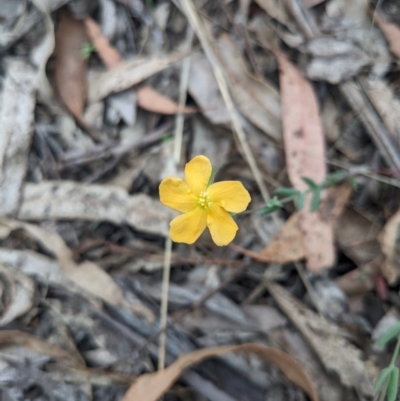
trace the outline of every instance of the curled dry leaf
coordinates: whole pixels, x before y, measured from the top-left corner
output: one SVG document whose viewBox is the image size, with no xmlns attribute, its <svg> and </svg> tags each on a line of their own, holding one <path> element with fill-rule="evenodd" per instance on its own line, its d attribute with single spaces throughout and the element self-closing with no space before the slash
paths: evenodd
<svg viewBox="0 0 400 401">
<path fill-rule="evenodd" d="M 0 326 L 3 326 L 11 322 L 18 317 L 29 311 L 32 307 L 34 294 L 34 284 L 32 279 L 10 266 L 4 264 L 0 264 L 0 284 L 2 288 L 2 300 L 7 300 L 1 307 L 2 313 L 0 319 Z"/>
<path fill-rule="evenodd" d="M 198 363 L 207 358 L 218 356 L 231 352 L 249 352 L 254 353 L 276 365 L 288 379 L 294 383 L 306 392 L 312 401 L 318 401 L 319 398 L 314 385 L 309 375 L 300 364 L 289 355 L 277 349 L 258 344 L 249 343 L 235 346 L 218 347 L 198 350 L 180 357 L 171 365 L 164 370 L 151 374 L 147 374 L 140 376 L 136 382 L 132 385 L 124 396 L 123 401 L 157 401 L 172 385 L 177 380 L 184 370 L 193 365 Z"/>
<path fill-rule="evenodd" d="M 28 64 L 19 60 L 10 59 L 6 65 L 7 71 L 3 86 L 2 95 L 2 107 L 0 107 L 0 125 L 1 129 L 0 142 L 0 193 L 1 215 L 7 215 L 14 214 L 18 209 L 23 181 L 26 174 L 28 162 L 28 154 L 33 131 L 32 131 L 34 116 L 36 81 L 36 75 L 33 68 Z"/>
<path fill-rule="evenodd" d="M 303 182 L 302 177 L 307 177 L 318 183 L 324 182 L 326 174 L 324 136 L 320 119 L 317 100 L 311 85 L 303 76 L 299 70 L 279 51 L 274 51 L 278 61 L 280 70 L 280 80 L 284 143 L 287 168 L 290 181 L 295 188 L 303 191 L 307 189 L 307 185 Z M 303 235 L 303 241 L 308 270 L 317 271 L 330 266 L 334 263 L 334 241 L 332 225 L 323 220 L 319 214 L 309 212 L 309 199 L 301 213 L 301 224 Z"/>
<path fill-rule="evenodd" d="M 386 224 L 379 236 L 379 241 L 381 245 L 382 252 L 386 258 L 384 263 L 382 267 L 382 272 L 388 282 L 392 284 L 399 278 L 400 274 L 400 249 L 399 245 L 400 239 L 400 209 L 392 216 Z"/>
<path fill-rule="evenodd" d="M 79 219 L 93 221 L 107 221 L 117 224 L 127 223 L 137 230 L 159 235 L 167 236 L 169 231 L 169 222 L 173 214 L 155 200 L 144 194 L 130 196 L 126 191 L 121 188 L 104 185 L 85 185 L 77 182 L 57 181 L 35 184 L 27 183 L 24 188 L 21 206 L 19 211 L 18 219 L 40 221 L 44 219 L 61 220 Z"/>
</svg>

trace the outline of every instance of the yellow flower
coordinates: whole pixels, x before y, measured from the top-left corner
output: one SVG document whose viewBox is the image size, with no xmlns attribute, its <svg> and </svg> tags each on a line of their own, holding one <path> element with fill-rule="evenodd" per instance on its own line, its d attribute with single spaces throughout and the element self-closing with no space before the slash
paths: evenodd
<svg viewBox="0 0 400 401">
<path fill-rule="evenodd" d="M 212 171 L 212 167 L 209 159 L 202 155 L 198 155 L 185 165 L 185 180 L 173 177 L 165 178 L 161 183 L 159 189 L 160 199 L 163 204 L 183 214 L 173 219 L 170 224 L 170 235 L 172 240 L 176 242 L 191 244 L 195 242 L 205 229 L 209 228 L 213 241 L 220 246 L 226 245 L 232 241 L 236 234 L 238 227 L 229 212 L 238 213 L 243 212 L 247 207 L 251 199 L 249 193 L 239 181 L 228 181 L 215 183 L 208 186 Z"/>
</svg>

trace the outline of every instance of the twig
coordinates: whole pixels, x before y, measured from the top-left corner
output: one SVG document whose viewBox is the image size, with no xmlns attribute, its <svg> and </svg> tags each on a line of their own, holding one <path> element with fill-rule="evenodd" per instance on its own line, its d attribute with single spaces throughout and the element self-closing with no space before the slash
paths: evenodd
<svg viewBox="0 0 400 401">
<path fill-rule="evenodd" d="M 121 144 L 109 143 L 95 146 L 88 150 L 71 151 L 64 154 L 60 161 L 59 170 L 63 170 L 72 166 L 77 166 L 86 164 L 103 158 L 114 157 L 121 157 L 136 150 L 149 145 L 161 139 L 172 126 L 172 122 L 168 122 L 156 130 L 137 140 L 133 140 L 127 143 Z"/>
<path fill-rule="evenodd" d="M 268 191 L 262 179 L 262 175 L 256 162 L 243 130 L 232 99 L 221 67 L 210 45 L 202 23 L 192 1 L 193 0 L 180 0 L 180 3 L 201 44 L 204 51 L 211 65 L 219 88 L 230 116 L 234 130 L 239 140 L 244 154 L 265 202 L 267 202 L 270 198 Z"/>
<path fill-rule="evenodd" d="M 161 300 L 160 323 L 160 330 L 161 330 L 159 343 L 158 358 L 158 370 L 163 370 L 165 366 L 166 342 L 166 329 L 167 325 L 168 305 L 168 296 L 170 275 L 171 261 L 172 245 L 172 241 L 169 235 L 166 239 L 165 248 L 164 268 L 163 272 L 162 291 Z"/>
<path fill-rule="evenodd" d="M 181 158 L 182 140 L 183 136 L 184 114 L 179 112 L 176 117 L 175 136 L 174 151 L 173 158 L 177 167 L 180 163 Z M 179 92 L 179 108 L 185 105 L 186 101 L 190 69 L 191 59 L 189 54 L 183 61 L 181 74 L 181 78 Z M 186 34 L 185 47 L 184 51 L 188 53 L 190 52 L 194 34 L 192 27 L 188 26 Z"/>
</svg>

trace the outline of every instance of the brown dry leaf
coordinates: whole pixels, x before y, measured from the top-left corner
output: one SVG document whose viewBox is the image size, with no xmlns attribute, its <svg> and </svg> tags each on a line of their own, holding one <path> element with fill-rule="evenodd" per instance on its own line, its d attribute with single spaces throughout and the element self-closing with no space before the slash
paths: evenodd
<svg viewBox="0 0 400 401">
<path fill-rule="evenodd" d="M 56 256 L 60 264 L 61 269 L 66 276 L 77 285 L 95 296 L 108 302 L 114 305 L 119 305 L 123 303 L 123 295 L 121 290 L 106 272 L 90 261 L 86 261 L 80 264 L 76 264 L 73 258 L 73 253 L 67 246 L 59 234 L 47 231 L 37 226 L 9 219 L 2 219 L 0 223 L 13 229 L 23 229 L 31 235 L 43 245 L 48 251 Z"/>
<path fill-rule="evenodd" d="M 84 44 L 88 41 L 85 28 L 83 21 L 79 21 L 73 18 L 68 11 L 65 9 L 60 12 L 60 19 L 56 33 L 56 52 L 55 75 L 55 81 L 59 97 L 74 117 L 79 121 L 83 121 L 83 113 L 86 97 L 87 84 L 86 80 L 87 72 L 87 60 L 84 60 L 81 50 Z"/>
<path fill-rule="evenodd" d="M 389 283 L 393 284 L 397 280 L 400 275 L 400 245 L 399 247 L 400 239 L 400 209 L 391 217 L 384 227 L 378 238 L 383 253 L 386 259 L 382 267 L 382 272 L 385 277 Z"/>
<path fill-rule="evenodd" d="M 191 113 L 195 112 L 197 110 L 192 107 L 179 107 L 179 105 L 161 94 L 148 85 L 143 85 L 137 89 L 137 105 L 146 110 L 152 112 L 164 114 Z M 96 49 L 97 52 L 104 63 L 109 69 L 120 65 L 123 61 L 122 57 L 116 49 L 111 45 L 106 37 L 102 33 L 98 24 L 94 20 L 87 16 L 84 20 L 88 35 Z"/>
<path fill-rule="evenodd" d="M 400 57 L 400 28 L 395 24 L 385 21 L 384 17 L 376 10 L 374 12 L 374 20 L 382 31 L 387 40 L 389 44 L 389 47 L 392 53 L 398 57 Z"/>
<path fill-rule="evenodd" d="M 266 286 L 268 290 L 274 298 L 284 313 L 289 317 L 306 339 L 318 356 L 327 371 L 336 373 L 344 386 L 354 387 L 363 394 L 368 395 L 372 395 L 372 384 L 379 372 L 377 367 L 372 360 L 364 360 L 362 351 L 354 346 L 351 342 L 344 337 L 347 333 L 343 331 L 337 326 L 318 314 L 310 310 L 303 304 L 292 296 L 283 288 L 277 284 L 272 282 L 266 282 Z"/>
<path fill-rule="evenodd" d="M 370 262 L 375 259 L 381 254 L 379 245 L 377 241 L 377 237 L 381 227 L 368 219 L 363 215 L 353 209 L 347 208 L 340 217 L 335 227 L 335 238 L 336 238 L 340 248 L 346 256 L 350 258 L 356 265 L 361 266 Z"/>
<path fill-rule="evenodd" d="M 28 156 L 33 130 L 36 82 L 36 74 L 33 68 L 28 64 L 19 60 L 9 59 L 6 65 L 6 76 L 3 83 L 3 89 L 1 95 L 0 120 L 1 133 L 0 138 L 0 200 L 1 208 L 0 215 L 10 215 L 16 213 L 19 206 L 21 194 L 21 188 L 27 171 L 28 161 Z"/>
<path fill-rule="evenodd" d="M 170 55 L 152 58 L 144 57 L 139 57 L 122 62 L 110 70 L 103 72 L 89 72 L 88 82 L 89 86 L 88 97 L 90 103 L 94 103 L 114 93 L 120 92 L 140 83 L 151 76 L 161 71 L 180 59 L 184 56 L 182 53 L 175 53 Z"/>
<path fill-rule="evenodd" d="M 172 114 L 183 113 L 181 114 L 193 113 L 197 111 L 195 107 L 180 106 L 175 102 L 163 95 L 158 92 L 149 85 L 141 85 L 137 90 L 137 105 L 146 110 L 151 112 L 163 114 Z"/>
<path fill-rule="evenodd" d="M 280 67 L 280 80 L 284 144 L 288 174 L 293 187 L 302 191 L 307 190 L 307 185 L 303 182 L 302 177 L 307 177 L 318 183 L 324 182 L 326 174 L 324 136 L 319 115 L 318 104 L 311 84 L 306 80 L 298 69 L 280 52 L 274 51 Z M 308 269 L 312 271 L 318 271 L 326 267 L 333 265 L 335 256 L 333 230 L 332 225 L 323 220 L 318 213 L 310 213 L 308 201 L 301 212 L 301 224 L 303 235 L 303 241 Z"/>
<path fill-rule="evenodd" d="M 109 68 L 115 67 L 122 62 L 122 58 L 118 51 L 112 46 L 110 44 L 108 40 L 101 32 L 99 25 L 90 17 L 86 17 L 84 20 L 85 25 L 87 34 L 96 49 L 97 52 L 104 64 Z"/>
<path fill-rule="evenodd" d="M 302 214 L 299 212 L 292 215 L 285 223 L 279 232 L 265 248 L 259 252 L 249 251 L 232 244 L 239 251 L 258 260 L 265 262 L 274 262 L 282 264 L 297 261 L 306 257 L 303 240 L 301 221 L 302 221 Z M 352 189 L 347 185 L 343 185 L 329 190 L 327 196 L 322 202 L 319 209 L 316 213 L 321 221 L 323 221 L 330 226 L 334 226 L 342 212 L 350 196 Z"/>
<path fill-rule="evenodd" d="M 127 223 L 138 230 L 159 235 L 167 236 L 169 232 L 169 222 L 173 215 L 171 211 L 147 195 L 141 194 L 130 196 L 124 189 L 105 185 L 87 185 L 70 181 L 50 181 L 37 184 L 27 183 L 24 188 L 21 205 L 18 216 L 20 220 L 40 221 L 44 219 L 61 220 L 79 219 L 93 221 L 108 221 L 117 224 Z"/>
<path fill-rule="evenodd" d="M 129 388 L 122 401 L 157 401 L 172 385 L 177 380 L 184 370 L 193 365 L 198 363 L 207 358 L 218 356 L 231 352 L 251 352 L 273 363 L 280 368 L 286 377 L 306 392 L 313 401 L 318 401 L 319 398 L 314 385 L 308 373 L 289 355 L 277 349 L 258 344 L 248 343 L 243 345 L 209 348 L 198 350 L 180 357 L 171 365 L 164 370 L 151 374 L 147 374 L 140 376 L 136 382 Z"/>
</svg>

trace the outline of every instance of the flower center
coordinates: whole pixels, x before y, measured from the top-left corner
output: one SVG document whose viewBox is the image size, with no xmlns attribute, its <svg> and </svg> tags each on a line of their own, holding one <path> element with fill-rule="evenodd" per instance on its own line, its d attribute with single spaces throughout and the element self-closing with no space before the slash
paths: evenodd
<svg viewBox="0 0 400 401">
<path fill-rule="evenodd" d="M 202 208 L 207 210 L 208 209 L 211 207 L 212 203 L 207 192 L 201 192 L 198 197 L 197 204 Z"/>
</svg>

